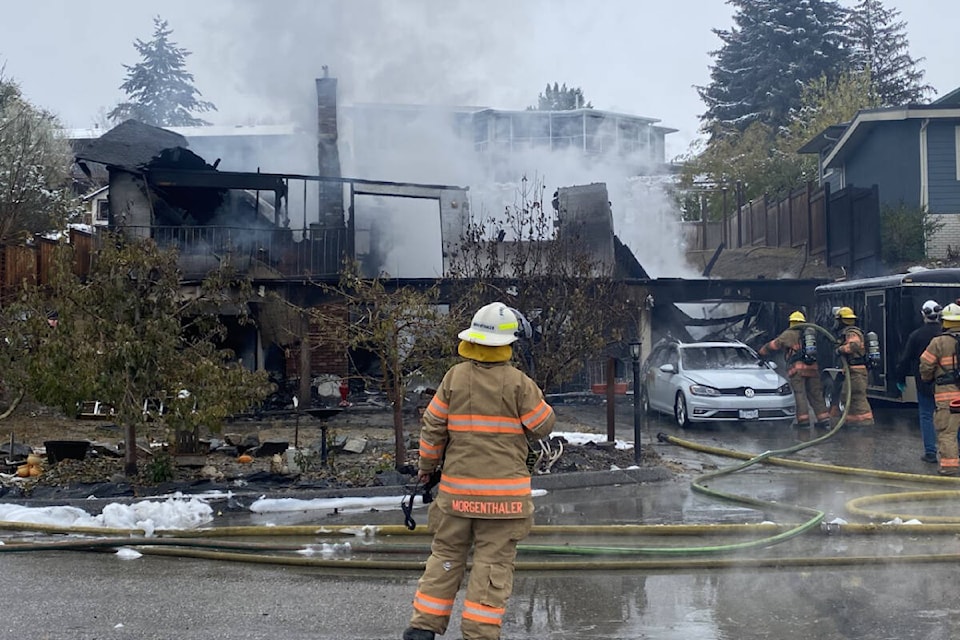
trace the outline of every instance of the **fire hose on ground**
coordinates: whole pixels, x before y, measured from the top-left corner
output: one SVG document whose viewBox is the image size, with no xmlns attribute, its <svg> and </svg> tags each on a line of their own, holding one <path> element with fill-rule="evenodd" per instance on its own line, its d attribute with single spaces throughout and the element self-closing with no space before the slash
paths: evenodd
<svg viewBox="0 0 960 640">
<path fill-rule="evenodd" d="M 824 557 L 743 557 L 738 551 L 770 547 L 810 531 L 821 525 L 825 514 L 821 510 L 727 493 L 711 488 L 705 483 L 761 463 L 811 470 L 912 482 L 958 484 L 960 478 L 926 476 L 795 461 L 781 457 L 817 444 L 835 435 L 845 422 L 850 403 L 850 388 L 847 384 L 844 410 L 837 424 L 823 436 L 791 447 L 756 455 L 705 446 L 659 433 L 657 439 L 704 452 L 745 460 L 741 463 L 702 475 L 691 484 L 695 492 L 767 511 L 799 515 L 807 519 L 795 525 L 762 524 L 726 525 L 576 525 L 533 526 L 532 535 L 679 536 L 761 534 L 760 538 L 729 544 L 700 546 L 616 547 L 609 546 L 522 544 L 517 547 L 521 558 L 529 556 L 580 556 L 587 559 L 567 560 L 518 560 L 517 569 L 523 571 L 565 570 L 690 570 L 718 568 L 841 566 L 959 561 L 960 554 L 933 554 Z M 101 550 L 128 547 L 145 554 L 336 569 L 423 570 L 425 560 L 391 560 L 328 557 L 331 550 L 321 551 L 323 558 L 306 557 L 318 552 L 310 545 L 224 540 L 233 537 L 360 537 L 356 552 L 368 555 L 428 555 L 429 544 L 381 544 L 369 542 L 375 536 L 429 536 L 423 525 L 411 530 L 400 525 L 286 526 L 251 526 L 188 530 L 157 531 L 151 538 L 137 530 L 76 527 L 0 522 L 1 529 L 97 536 L 53 542 L 0 542 L 0 553 L 61 550 Z M 849 511 L 860 516 L 894 519 L 897 515 L 864 509 L 865 505 L 891 501 L 914 501 L 957 498 L 960 490 L 941 491 L 896 493 L 862 497 L 847 502 Z M 957 535 L 960 531 L 960 518 L 923 516 L 930 524 L 909 525 L 910 535 Z M 828 533 L 870 534 L 903 534 L 903 525 L 844 524 L 830 526 Z M 833 335 L 816 325 L 808 324 L 835 341 Z M 347 544 L 339 548 L 350 556 L 354 549 Z M 678 556 L 720 556 L 725 554 L 732 557 L 684 558 Z M 663 560 L 636 556 L 666 556 Z M 845 375 L 850 371 L 844 362 Z"/>
</svg>

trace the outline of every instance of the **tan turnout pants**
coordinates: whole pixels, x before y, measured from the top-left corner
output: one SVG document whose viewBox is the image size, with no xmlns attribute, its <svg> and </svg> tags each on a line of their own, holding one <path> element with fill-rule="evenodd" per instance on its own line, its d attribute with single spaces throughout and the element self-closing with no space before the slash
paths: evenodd
<svg viewBox="0 0 960 640">
<path fill-rule="evenodd" d="M 455 599 L 463 578 L 469 551 L 473 546 L 473 563 L 466 590 L 461 625 L 462 640 L 499 640 L 507 600 L 512 593 L 517 543 L 529 534 L 533 518 L 509 519 L 465 518 L 444 513 L 434 502 L 429 509 L 429 530 L 434 534 L 430 555 L 424 572 L 418 583 L 410 626 L 443 634 L 447 628 Z"/>
<path fill-rule="evenodd" d="M 937 438 L 937 443 L 939 458 L 939 469 L 941 474 L 950 475 L 960 474 L 960 448 L 958 448 L 958 430 L 960 430 L 960 414 L 951 413 L 949 409 L 949 401 L 937 401 L 934 416 L 934 426 Z"/>
<path fill-rule="evenodd" d="M 822 385 L 819 376 L 806 376 L 796 373 L 789 378 L 791 387 L 794 393 L 796 404 L 796 419 L 799 426 L 804 427 L 808 426 L 811 408 L 814 414 L 814 421 L 818 423 L 823 422 L 829 419 L 829 413 L 824 400 Z"/>
<path fill-rule="evenodd" d="M 839 396 L 833 399 L 833 405 L 830 412 L 832 417 L 840 417 L 839 402 L 846 397 L 848 384 L 851 390 L 850 406 L 847 411 L 846 424 L 852 426 L 867 426 L 874 425 L 874 417 L 866 394 L 867 390 L 867 375 L 866 367 L 858 365 L 850 368 L 850 375 L 844 379 Z"/>
</svg>

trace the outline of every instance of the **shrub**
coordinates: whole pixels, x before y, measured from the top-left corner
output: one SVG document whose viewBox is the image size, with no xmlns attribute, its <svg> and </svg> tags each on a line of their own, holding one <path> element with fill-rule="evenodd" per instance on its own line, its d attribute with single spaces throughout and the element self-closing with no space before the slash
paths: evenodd
<svg viewBox="0 0 960 640">
<path fill-rule="evenodd" d="M 886 205 L 881 209 L 881 255 L 884 262 L 888 264 L 923 261 L 926 256 L 925 246 L 944 224 L 929 216 L 924 208 L 906 205 L 902 202 L 896 206 Z"/>
</svg>

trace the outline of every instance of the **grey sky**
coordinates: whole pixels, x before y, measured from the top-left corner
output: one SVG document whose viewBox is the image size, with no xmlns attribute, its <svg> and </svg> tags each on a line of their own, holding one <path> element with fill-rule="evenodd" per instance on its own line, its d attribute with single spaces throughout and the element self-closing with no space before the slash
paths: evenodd
<svg viewBox="0 0 960 640">
<path fill-rule="evenodd" d="M 123 64 L 138 61 L 132 40 L 150 38 L 154 14 L 169 20 L 176 42 L 194 53 L 187 61 L 205 98 L 217 104 L 220 111 L 206 117 L 217 124 L 281 122 L 308 114 L 312 108 L 312 80 L 326 63 L 340 80 L 344 99 L 362 101 L 450 103 L 521 109 L 532 103 L 548 81 L 582 87 L 595 107 L 657 118 L 679 132 L 668 137 L 668 157 L 683 153 L 697 136 L 698 116 L 704 109 L 693 86 L 708 83 L 709 52 L 720 45 L 710 29 L 730 27 L 732 8 L 719 0 L 600 0 L 590 3 L 579 0 L 211 0 L 93 0 L 89 2 L 36 0 L 4 3 L 0 32 L 0 60 L 6 75 L 19 81 L 30 100 L 57 113 L 69 127 L 91 127 L 101 109 L 110 110 L 122 97 Z M 955 63 L 960 56 L 956 27 L 960 22 L 960 3 L 955 0 L 888 0 L 886 5 L 898 7 L 907 23 L 913 56 L 925 58 L 926 80 L 942 94 L 960 85 Z"/>
</svg>

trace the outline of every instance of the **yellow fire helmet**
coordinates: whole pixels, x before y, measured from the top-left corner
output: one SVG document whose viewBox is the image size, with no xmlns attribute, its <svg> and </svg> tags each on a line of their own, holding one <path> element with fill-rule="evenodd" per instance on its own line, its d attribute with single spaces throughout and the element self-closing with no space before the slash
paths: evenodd
<svg viewBox="0 0 960 640">
<path fill-rule="evenodd" d="M 941 320 L 944 328 L 953 328 L 960 327 L 960 304 L 952 303 L 947 305 L 942 309 Z"/>
<path fill-rule="evenodd" d="M 835 316 L 837 319 L 846 320 L 853 320 L 858 319 L 852 308 L 844 306 L 837 309 Z"/>
<path fill-rule="evenodd" d="M 791 313 L 789 317 L 789 322 L 791 326 L 795 324 L 801 323 L 805 323 L 806 319 L 803 313 L 799 311 L 794 311 L 796 312 Z"/>
</svg>

